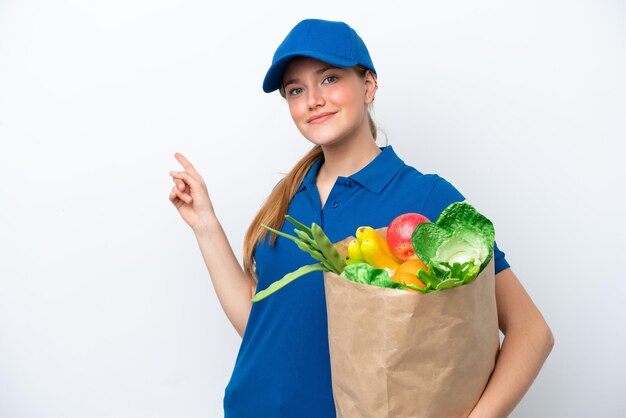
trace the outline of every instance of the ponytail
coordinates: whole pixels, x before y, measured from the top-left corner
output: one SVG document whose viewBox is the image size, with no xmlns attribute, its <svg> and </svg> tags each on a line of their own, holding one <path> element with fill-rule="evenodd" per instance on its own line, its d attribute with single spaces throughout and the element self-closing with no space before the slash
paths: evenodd
<svg viewBox="0 0 626 418">
<path fill-rule="evenodd" d="M 254 263 L 254 255 L 257 243 L 264 239 L 269 231 L 268 231 L 260 225 L 264 224 L 274 229 L 279 230 L 282 228 L 288 208 L 290 202 L 305 176 L 314 163 L 323 156 L 322 148 L 316 144 L 291 170 L 276 186 L 266 200 L 248 228 L 244 240 L 243 258 L 244 272 L 256 282 L 257 280 Z M 270 239 L 270 244 L 274 245 L 277 235 L 273 233 Z"/>
</svg>

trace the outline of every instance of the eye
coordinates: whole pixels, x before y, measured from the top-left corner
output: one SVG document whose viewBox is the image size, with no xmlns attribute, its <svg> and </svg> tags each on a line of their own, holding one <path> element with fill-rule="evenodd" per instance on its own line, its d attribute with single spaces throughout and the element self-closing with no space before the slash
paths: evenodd
<svg viewBox="0 0 626 418">
<path fill-rule="evenodd" d="M 323 83 L 327 84 L 331 84 L 337 81 L 338 79 L 338 77 L 334 75 L 329 75 L 331 76 L 327 76 L 324 80 Z"/>
<path fill-rule="evenodd" d="M 288 94 L 291 96 L 294 96 L 301 93 L 303 89 L 298 87 L 297 88 L 293 88 L 288 90 Z"/>
</svg>

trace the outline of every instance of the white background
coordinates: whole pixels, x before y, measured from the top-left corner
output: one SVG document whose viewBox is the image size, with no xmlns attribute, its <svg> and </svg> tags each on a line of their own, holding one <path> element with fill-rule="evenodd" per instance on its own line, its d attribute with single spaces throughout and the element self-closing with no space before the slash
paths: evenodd
<svg viewBox="0 0 626 418">
<path fill-rule="evenodd" d="M 245 229 L 273 186 L 311 146 L 296 130 L 280 95 L 262 93 L 261 83 L 276 46 L 299 19 L 313 17 L 348 21 L 366 41 L 380 77 L 374 117 L 400 157 L 423 172 L 436 172 L 449 180 L 496 224 L 497 239 L 514 269 L 555 333 L 556 345 L 534 384 L 512 417 L 626 417 L 624 390 L 626 335 L 624 294 L 625 175 L 623 143 L 626 138 L 626 6 L 624 1 L 416 1 L 411 5 L 367 0 L 297 4 L 291 1 L 239 2 L 116 0 L 0 0 L 0 416 L 4 418 L 153 417 L 218 417 L 240 342 L 218 303 L 194 237 L 167 198 L 172 185 L 168 171 L 179 168 L 173 152 L 184 153 L 204 176 L 219 217 L 239 258 Z"/>
</svg>

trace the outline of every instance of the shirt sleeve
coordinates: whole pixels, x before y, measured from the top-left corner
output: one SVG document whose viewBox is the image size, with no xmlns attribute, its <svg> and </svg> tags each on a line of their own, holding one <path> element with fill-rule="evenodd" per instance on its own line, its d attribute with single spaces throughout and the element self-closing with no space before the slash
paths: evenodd
<svg viewBox="0 0 626 418">
<path fill-rule="evenodd" d="M 426 199 L 422 210 L 422 214 L 429 218 L 433 223 L 442 211 L 448 206 L 453 203 L 465 200 L 465 197 L 451 184 L 446 180 L 438 176 L 430 193 Z M 494 253 L 495 273 L 497 273 L 511 267 L 505 257 L 505 253 L 499 249 L 496 242 L 494 242 Z"/>
</svg>

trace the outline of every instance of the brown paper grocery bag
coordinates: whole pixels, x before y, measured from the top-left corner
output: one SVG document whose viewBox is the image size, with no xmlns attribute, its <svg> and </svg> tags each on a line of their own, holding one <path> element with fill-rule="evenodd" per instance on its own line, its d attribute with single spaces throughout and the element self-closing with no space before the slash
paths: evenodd
<svg viewBox="0 0 626 418">
<path fill-rule="evenodd" d="M 428 294 L 379 287 L 352 282 L 331 272 L 324 272 L 333 393 L 338 417 L 353 418 L 448 418 L 467 417 L 479 399 L 493 370 L 500 345 L 495 295 L 494 264 L 492 260 L 475 280 L 467 285 Z"/>
</svg>

